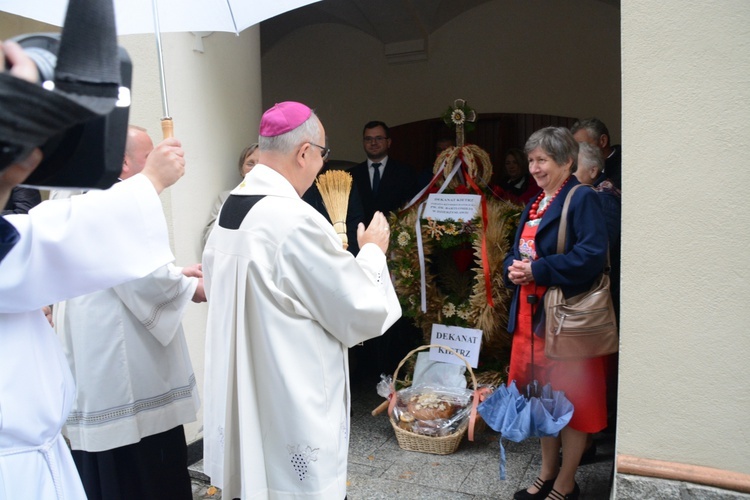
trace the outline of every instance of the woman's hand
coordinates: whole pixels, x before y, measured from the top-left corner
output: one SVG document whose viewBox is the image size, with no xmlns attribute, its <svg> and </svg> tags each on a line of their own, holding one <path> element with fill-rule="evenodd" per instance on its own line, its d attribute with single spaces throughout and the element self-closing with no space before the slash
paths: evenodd
<svg viewBox="0 0 750 500">
<path fill-rule="evenodd" d="M 516 285 L 525 285 L 534 281 L 533 274 L 531 268 L 531 263 L 527 258 L 520 261 L 514 260 L 511 266 L 508 267 L 508 277 L 510 281 Z"/>
</svg>

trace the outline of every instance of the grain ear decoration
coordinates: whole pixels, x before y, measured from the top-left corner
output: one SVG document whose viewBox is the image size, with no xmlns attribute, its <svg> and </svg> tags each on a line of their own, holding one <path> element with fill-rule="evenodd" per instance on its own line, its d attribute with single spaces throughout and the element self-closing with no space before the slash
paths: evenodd
<svg viewBox="0 0 750 500">
<path fill-rule="evenodd" d="M 317 177 L 316 184 L 321 196 L 334 228 L 342 241 L 344 250 L 348 248 L 348 241 L 346 223 L 349 197 L 352 185 L 352 175 L 342 170 L 331 170 Z"/>
</svg>

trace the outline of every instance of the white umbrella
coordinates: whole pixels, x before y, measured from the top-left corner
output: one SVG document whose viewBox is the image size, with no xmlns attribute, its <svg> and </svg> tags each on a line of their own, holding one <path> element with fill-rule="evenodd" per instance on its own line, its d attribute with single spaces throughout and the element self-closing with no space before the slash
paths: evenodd
<svg viewBox="0 0 750 500">
<path fill-rule="evenodd" d="M 243 30 L 264 20 L 320 0 L 114 0 L 114 6 L 117 35 L 155 33 L 160 73 L 163 111 L 163 125 L 165 136 L 171 136 L 171 118 L 169 113 L 161 45 L 160 32 L 218 31 L 239 33 Z M 57 26 L 63 26 L 68 0 L 2 0 L 0 10 L 6 12 Z"/>
</svg>

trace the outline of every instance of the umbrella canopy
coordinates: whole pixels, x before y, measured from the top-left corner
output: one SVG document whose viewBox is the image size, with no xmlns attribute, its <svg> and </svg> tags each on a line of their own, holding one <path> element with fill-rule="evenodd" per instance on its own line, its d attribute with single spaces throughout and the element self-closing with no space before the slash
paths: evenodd
<svg viewBox="0 0 750 500">
<path fill-rule="evenodd" d="M 518 443 L 530 437 L 556 437 L 561 429 L 567 425 L 572 417 L 574 408 L 572 404 L 564 395 L 563 391 L 553 391 L 548 383 L 538 391 L 536 380 L 532 382 L 523 395 L 517 388 L 514 380 L 507 386 L 501 386 L 488 398 L 479 405 L 477 410 L 488 425 L 494 430 L 501 433 L 501 437 Z M 505 452 L 501 440 L 500 445 L 500 478 L 505 480 Z"/>
<path fill-rule="evenodd" d="M 319 0 L 173 0 L 158 0 L 158 9 L 161 32 L 212 31 L 232 32 L 237 33 L 264 20 Z M 117 35 L 153 33 L 155 29 L 152 14 L 152 0 L 114 0 Z M 68 0 L 3 0 L 0 10 L 57 26 L 63 26 Z"/>
<path fill-rule="evenodd" d="M 162 125 L 165 137 L 171 136 L 172 121 L 169 112 L 160 35 L 161 32 L 205 32 L 218 31 L 239 33 L 243 30 L 264 20 L 319 0 L 118 0 L 113 0 L 114 4 L 116 29 L 118 35 L 154 33 L 156 37 L 160 76 L 163 112 Z M 3 0 L 0 10 L 57 26 L 63 26 L 68 5 L 68 0 Z"/>
</svg>

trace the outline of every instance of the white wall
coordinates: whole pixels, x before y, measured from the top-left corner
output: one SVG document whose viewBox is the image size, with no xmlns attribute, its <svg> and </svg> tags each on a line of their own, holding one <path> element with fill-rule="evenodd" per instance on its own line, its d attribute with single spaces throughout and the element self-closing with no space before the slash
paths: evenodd
<svg viewBox="0 0 750 500">
<path fill-rule="evenodd" d="M 300 100 L 315 108 L 324 123 L 335 158 L 360 161 L 364 158 L 361 142 L 362 127 L 368 120 L 383 120 L 391 126 L 439 116 L 457 98 L 465 98 L 478 113 L 540 113 L 576 117 L 597 116 L 609 125 L 615 142 L 620 138 L 619 10 L 598 0 L 581 0 L 569 2 L 494 0 L 467 12 L 439 29 L 429 38 L 429 57 L 427 61 L 395 65 L 386 63 L 383 44 L 368 35 L 345 26 L 331 24 L 310 26 L 293 33 L 263 55 L 263 107 L 285 100 Z"/>
<path fill-rule="evenodd" d="M 750 400 L 748 359 L 750 314 L 745 300 L 750 292 L 750 205 L 742 199 L 750 178 L 745 157 L 750 148 L 750 3 L 742 0 L 692 2 L 632 0 L 622 3 L 623 140 L 622 327 L 618 428 L 618 453 L 750 473 Z"/>
</svg>

